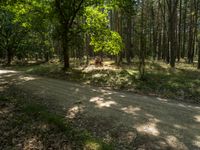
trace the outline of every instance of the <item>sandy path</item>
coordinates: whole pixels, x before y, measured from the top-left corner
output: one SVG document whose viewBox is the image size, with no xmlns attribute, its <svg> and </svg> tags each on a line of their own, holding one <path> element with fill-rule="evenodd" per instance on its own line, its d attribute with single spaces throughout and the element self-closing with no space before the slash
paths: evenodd
<svg viewBox="0 0 200 150">
<path fill-rule="evenodd" d="M 200 107 L 195 106 L 159 98 L 155 98 L 128 93 L 112 91 L 113 90 L 105 90 L 100 88 L 77 84 L 65 81 L 58 80 L 27 75 L 13 71 L 0 70 L 0 90 L 3 90 L 9 84 L 14 84 L 16 88 L 32 94 L 33 95 L 43 98 L 44 103 L 54 106 L 64 114 L 67 118 L 74 119 L 79 124 L 85 122 L 81 125 L 97 132 L 97 135 L 101 132 L 107 141 L 113 138 L 117 139 L 123 144 L 127 145 L 127 149 L 131 146 L 147 149 L 187 149 L 196 150 L 200 149 Z M 81 120 L 76 117 L 81 116 Z"/>
</svg>

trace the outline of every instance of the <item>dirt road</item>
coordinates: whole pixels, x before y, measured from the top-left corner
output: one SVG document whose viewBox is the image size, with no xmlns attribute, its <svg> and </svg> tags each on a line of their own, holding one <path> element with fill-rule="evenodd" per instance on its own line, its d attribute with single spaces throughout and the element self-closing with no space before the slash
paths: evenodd
<svg viewBox="0 0 200 150">
<path fill-rule="evenodd" d="M 131 149 L 131 147 L 142 149 L 173 149 L 184 150 L 188 149 L 195 150 L 200 150 L 200 107 L 159 98 L 155 98 L 128 93 L 112 91 L 113 90 L 107 90 L 100 88 L 77 84 L 65 81 L 27 75 L 18 72 L 5 70 L 0 70 L 0 90 L 2 91 L 10 84 L 14 84 L 14 87 L 18 89 L 33 95 L 39 97 L 43 100 L 41 102 L 55 109 L 55 111 L 60 111 L 67 118 L 73 120 L 76 125 L 86 128 L 94 132 L 95 135 L 103 137 L 107 142 L 114 140 L 121 144 L 123 148 Z"/>
</svg>

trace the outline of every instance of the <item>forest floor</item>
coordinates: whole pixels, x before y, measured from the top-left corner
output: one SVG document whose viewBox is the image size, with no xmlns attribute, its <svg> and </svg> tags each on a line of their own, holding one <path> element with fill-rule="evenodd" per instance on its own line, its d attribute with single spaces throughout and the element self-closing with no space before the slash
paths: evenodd
<svg viewBox="0 0 200 150">
<path fill-rule="evenodd" d="M 87 150 L 106 149 L 113 149 L 111 145 L 106 144 L 100 139 L 91 136 L 89 132 L 85 130 L 80 130 L 74 127 L 61 116 L 56 114 L 49 111 L 47 107 L 33 102 L 33 97 L 31 101 L 27 102 L 27 98 L 20 96 L 14 97 L 7 93 L 0 93 L 0 144 L 0 150 L 45 150 L 49 149 L 70 150 L 79 150 L 83 149 Z"/>
<path fill-rule="evenodd" d="M 115 91 L 100 87 L 95 87 L 83 84 L 77 84 L 72 82 L 25 74 L 22 72 L 7 70 L 0 70 L 0 89 L 3 93 L 10 85 L 11 87 L 10 91 L 15 95 L 22 95 L 32 102 L 37 103 L 48 108 L 48 111 L 54 114 L 57 114 L 69 122 L 77 129 L 85 129 L 91 133 L 93 137 L 101 138 L 106 143 L 113 145 L 114 149 L 178 149 L 182 150 L 191 149 L 200 149 L 200 106 L 190 105 L 182 102 L 156 97 L 151 97 L 139 95 L 128 92 L 123 92 Z M 46 141 L 39 141 L 36 139 L 44 139 L 33 136 L 30 139 L 32 145 L 36 144 L 43 145 Z M 108 148 L 98 148 L 98 143 L 91 143 L 93 149 L 106 149 Z M 0 113 L 1 114 L 8 112 L 1 108 Z M 35 97 L 34 99 L 30 99 L 30 97 Z M 11 116 L 11 121 L 13 115 L 15 116 L 15 113 Z M 55 119 L 46 119 L 50 121 Z M 24 110 L 31 110 L 29 108 Z"/>
<path fill-rule="evenodd" d="M 5 76 L 4 71 L 0 70 L 0 136 L 0 149 L 3 150 L 45 150 L 49 149 L 50 150 L 54 149 L 63 150 L 102 150 L 100 149 L 110 150 L 114 148 L 111 144 L 107 144 L 100 138 L 95 138 L 90 132 L 83 128 L 79 128 L 75 126 L 67 119 L 62 115 L 54 111 L 50 111 L 48 107 L 40 102 L 41 99 L 38 96 L 34 97 L 34 95 L 30 94 L 20 91 L 16 88 L 12 87 L 13 82 L 4 78 L 10 76 L 12 72 L 8 72 Z"/>
</svg>

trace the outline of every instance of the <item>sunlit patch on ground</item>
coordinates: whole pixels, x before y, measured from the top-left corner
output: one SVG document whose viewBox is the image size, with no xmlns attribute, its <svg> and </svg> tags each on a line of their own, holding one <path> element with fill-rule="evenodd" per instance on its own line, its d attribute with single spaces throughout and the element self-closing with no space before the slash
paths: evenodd
<svg viewBox="0 0 200 150">
<path fill-rule="evenodd" d="M 179 141 L 178 138 L 174 137 L 176 136 L 169 135 L 171 136 L 167 136 L 166 139 L 167 142 L 169 146 L 175 149 L 185 150 L 189 150 L 188 149 L 185 145 L 185 144 Z"/>
<path fill-rule="evenodd" d="M 116 93 L 112 91 L 112 92 L 108 90 L 100 89 L 100 92 L 105 96 L 113 94 L 114 94 Z"/>
<path fill-rule="evenodd" d="M 153 118 L 155 116 L 151 115 L 153 114 L 145 113 L 146 116 L 150 118 Z"/>
<path fill-rule="evenodd" d="M 173 126 L 178 129 L 188 129 L 186 127 L 176 124 L 173 125 Z"/>
<path fill-rule="evenodd" d="M 82 106 L 75 106 L 71 108 L 67 111 L 67 116 L 66 117 L 70 119 L 74 119 L 77 115 L 78 114 L 84 111 L 84 107 Z"/>
<path fill-rule="evenodd" d="M 17 71 L 5 70 L 0 70 L 0 75 L 11 73 L 17 73 Z"/>
<path fill-rule="evenodd" d="M 83 68 L 78 68 L 80 69 L 83 69 L 83 70 L 83 72 L 87 72 L 85 73 L 90 72 L 96 70 L 107 70 L 114 71 L 118 71 L 122 70 L 117 67 L 112 65 L 111 67 L 111 65 L 107 65 L 102 67 L 95 67 L 95 65 L 90 65 L 85 68 L 84 69 Z"/>
<path fill-rule="evenodd" d="M 93 141 L 90 141 L 86 142 L 86 143 L 84 147 L 84 150 L 100 150 L 101 149 L 101 145 L 100 144 Z"/>
<path fill-rule="evenodd" d="M 32 137 L 31 137 L 25 140 L 23 150 L 29 150 L 36 149 L 41 150 L 39 149 L 44 149 L 44 147 L 42 143 L 38 137 L 36 136 Z"/>
<path fill-rule="evenodd" d="M 105 101 L 104 98 L 98 97 L 94 97 L 90 99 L 90 103 L 91 102 L 96 104 L 96 107 L 101 108 L 106 107 L 110 107 L 114 105 L 118 105 L 117 104 L 115 101 Z"/>
<path fill-rule="evenodd" d="M 163 98 L 159 98 L 158 96 L 157 100 L 164 102 L 168 102 L 168 100 Z"/>
<path fill-rule="evenodd" d="M 196 136 L 196 138 L 193 142 L 193 144 L 199 148 L 200 150 L 200 136 Z"/>
<path fill-rule="evenodd" d="M 28 81 L 35 80 L 37 78 L 31 77 L 27 77 L 21 76 L 20 79 L 24 81 Z"/>
<path fill-rule="evenodd" d="M 80 91 L 77 87 L 75 90 L 75 92 L 79 92 Z"/>
<path fill-rule="evenodd" d="M 3 74 L 3 78 L 4 77 L 8 78 L 14 76 L 12 75 L 16 75 L 14 73 L 12 74 Z M 2 75 L 1 73 L 0 75 Z"/>
<path fill-rule="evenodd" d="M 120 97 L 125 98 L 127 96 L 123 95 L 120 95 Z"/>
<path fill-rule="evenodd" d="M 9 109 L 7 108 L 1 108 L 0 111 L 0 115 L 4 114 L 9 112 Z"/>
<path fill-rule="evenodd" d="M 157 128 L 157 124 L 159 121 L 160 120 L 155 120 L 153 121 L 154 120 L 150 121 L 142 125 L 138 125 L 134 127 L 136 128 L 138 132 L 145 133 L 149 135 L 158 136 L 160 135 L 159 129 Z"/>
<path fill-rule="evenodd" d="M 97 73 L 97 74 L 92 75 L 92 78 L 100 78 L 103 77 L 101 78 L 108 76 L 104 74 Z"/>
<path fill-rule="evenodd" d="M 194 120 L 200 123 L 200 115 L 198 115 L 193 117 L 196 119 Z"/>
<path fill-rule="evenodd" d="M 8 83 L 7 81 L 1 80 L 0 79 L 1 84 L 0 85 L 4 85 Z"/>
<path fill-rule="evenodd" d="M 127 106 L 129 107 L 125 107 L 120 110 L 124 111 L 126 113 L 134 115 L 138 115 L 138 113 L 137 112 L 141 110 L 139 107 Z"/>
</svg>

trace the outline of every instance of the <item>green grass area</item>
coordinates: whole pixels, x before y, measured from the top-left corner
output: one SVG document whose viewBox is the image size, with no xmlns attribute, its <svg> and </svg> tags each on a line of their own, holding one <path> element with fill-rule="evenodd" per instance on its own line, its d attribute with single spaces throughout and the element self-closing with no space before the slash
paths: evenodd
<svg viewBox="0 0 200 150">
<path fill-rule="evenodd" d="M 37 133 L 36 130 L 38 124 L 34 127 L 32 126 L 33 122 L 35 125 L 37 122 L 51 126 L 53 126 L 55 131 L 54 131 L 50 131 L 52 135 L 53 133 L 57 134 L 62 134 L 66 136 L 68 141 L 70 141 L 70 143 L 74 143 L 77 149 L 78 148 L 84 149 L 87 150 L 110 150 L 114 148 L 110 145 L 105 143 L 100 139 L 97 139 L 91 136 L 91 135 L 88 131 L 75 128 L 72 124 L 68 123 L 66 119 L 61 116 L 51 112 L 44 106 L 34 103 L 26 103 L 24 99 L 22 98 L 14 98 L 10 96 L 4 96 L 0 95 L 0 110 L 3 109 L 8 109 L 10 114 L 4 114 L 10 116 L 14 113 L 14 116 L 12 115 L 12 119 L 8 118 L 7 125 L 8 126 L 16 128 L 20 128 L 20 132 L 29 132 L 32 130 Z M 39 129 L 39 134 L 46 134 L 43 130 Z M 11 148 L 15 148 L 13 144 L 11 142 L 10 144 Z M 18 139 L 17 135 L 12 135 L 15 136 L 11 138 Z M 23 131 L 22 127 L 24 127 L 24 130 L 28 129 L 28 131 Z M 4 130 L 5 126 L 0 129 Z M 32 127 L 36 129 L 34 129 L 30 128 Z M 12 108 L 13 110 L 9 109 Z M 22 142 L 21 138 L 20 141 Z"/>
<path fill-rule="evenodd" d="M 138 93 L 156 96 L 159 96 L 163 98 L 170 98 L 193 103 L 200 103 L 200 71 L 198 71 L 194 65 L 183 62 L 177 63 L 175 71 L 171 70 L 170 66 L 163 62 L 154 62 L 148 61 L 146 64 L 146 71 L 145 80 L 139 80 L 138 64 L 134 62 L 131 66 L 125 65 L 121 67 L 117 67 L 108 61 L 104 63 L 104 67 L 99 67 L 89 66 L 85 68 L 79 68 L 71 69 L 66 72 L 62 71 L 62 65 L 58 63 L 49 63 L 37 65 L 23 66 L 14 66 L 13 69 L 24 71 L 29 74 L 33 74 L 50 77 L 52 78 L 61 79 L 98 86 L 109 87 L 116 89 L 130 90 Z"/>
</svg>

